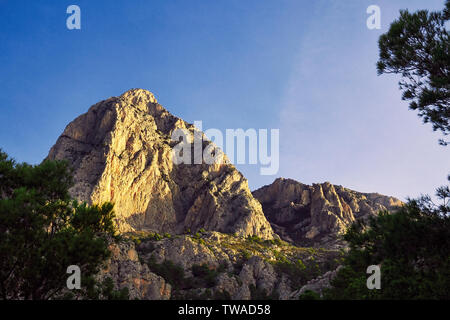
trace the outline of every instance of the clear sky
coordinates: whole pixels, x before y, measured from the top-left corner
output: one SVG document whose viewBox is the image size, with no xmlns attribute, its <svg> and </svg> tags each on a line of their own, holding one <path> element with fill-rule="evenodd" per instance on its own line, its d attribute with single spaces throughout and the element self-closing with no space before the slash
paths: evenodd
<svg viewBox="0 0 450 320">
<path fill-rule="evenodd" d="M 377 40 L 402 8 L 441 10 L 445 0 L 373 0 L 263 1 L 259 0 L 187 1 L 97 1 L 44 1 L 0 0 L 0 147 L 19 161 L 40 163 L 68 123 L 98 101 L 118 95 L 131 88 L 144 88 L 153 92 L 161 104 L 174 114 L 189 122 L 202 119 L 204 129 L 211 128 L 280 128 L 280 170 L 276 176 L 260 176 L 258 166 L 237 166 L 247 178 L 252 189 L 271 183 L 277 176 L 288 177 L 306 183 L 330 181 L 362 192 L 378 192 L 402 198 L 434 192 L 435 187 L 445 183 L 450 167 L 450 147 L 445 148 L 438 145 L 439 134 L 431 131 L 431 125 L 422 125 L 420 120 L 401 98 L 396 76 L 377 76 L 375 66 L 378 52 Z M 81 9 L 81 30 L 67 30 L 66 25 L 66 7 L 76 3 Z M 366 26 L 366 8 L 373 3 L 381 8 L 381 30 L 369 30 Z"/>
</svg>

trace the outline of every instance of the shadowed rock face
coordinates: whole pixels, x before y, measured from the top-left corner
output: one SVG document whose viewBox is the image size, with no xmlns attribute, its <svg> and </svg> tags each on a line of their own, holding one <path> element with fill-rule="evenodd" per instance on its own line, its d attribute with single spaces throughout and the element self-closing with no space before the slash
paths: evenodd
<svg viewBox="0 0 450 320">
<path fill-rule="evenodd" d="M 171 293 L 171 286 L 161 277 L 151 272 L 146 264 L 140 261 L 138 253 L 135 249 L 134 243 L 130 242 L 123 242 L 121 243 L 111 243 L 109 247 L 111 255 L 106 264 L 106 268 L 102 270 L 98 275 L 98 280 L 102 281 L 109 277 L 113 280 L 115 285 L 114 289 L 119 290 L 125 287 L 128 289 L 130 299 L 149 300 L 166 300 L 170 299 Z"/>
<path fill-rule="evenodd" d="M 159 105 L 152 93 L 141 89 L 132 89 L 117 97 L 113 97 L 93 105 L 88 112 L 78 117 L 69 124 L 49 152 L 48 159 L 68 160 L 74 170 L 74 185 L 69 192 L 78 199 L 89 203 L 114 202 L 119 230 L 123 232 L 140 230 L 175 233 L 181 233 L 188 229 L 195 231 L 201 228 L 245 236 L 256 235 L 266 239 L 274 237 L 273 230 L 264 215 L 260 203 L 254 199 L 248 187 L 247 181 L 239 171 L 226 160 L 223 164 L 187 164 L 175 165 L 172 160 L 172 148 L 178 143 L 171 141 L 170 136 L 174 129 L 181 128 L 194 132 L 195 127 L 172 115 Z"/>
<path fill-rule="evenodd" d="M 336 247 L 342 245 L 337 236 L 344 232 L 351 223 L 359 219 L 366 219 L 377 214 L 381 210 L 391 211 L 402 205 L 401 201 L 395 198 L 374 193 L 362 193 L 350 190 L 341 186 L 332 185 L 328 182 L 320 184 L 306 185 L 291 179 L 278 178 L 271 185 L 265 186 L 253 192 L 254 197 L 261 202 L 265 214 L 275 231 L 284 240 L 303 246 L 319 246 Z"/>
</svg>

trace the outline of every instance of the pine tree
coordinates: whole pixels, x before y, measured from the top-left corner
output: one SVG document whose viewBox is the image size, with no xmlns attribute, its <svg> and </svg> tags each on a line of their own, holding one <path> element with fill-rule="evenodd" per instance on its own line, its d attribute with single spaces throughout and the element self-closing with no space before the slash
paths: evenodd
<svg viewBox="0 0 450 320">
<path fill-rule="evenodd" d="M 68 190 L 72 184 L 72 177 L 67 163 L 59 161 L 45 161 L 38 165 L 18 164 L 0 150 L 0 299 L 55 299 L 66 290 L 67 268 L 71 265 L 77 265 L 81 268 L 82 290 L 76 293 L 80 296 L 97 285 L 92 279 L 109 255 L 108 241 L 115 237 L 113 205 L 111 203 L 89 206 L 84 203 L 80 204 L 70 198 Z"/>
</svg>

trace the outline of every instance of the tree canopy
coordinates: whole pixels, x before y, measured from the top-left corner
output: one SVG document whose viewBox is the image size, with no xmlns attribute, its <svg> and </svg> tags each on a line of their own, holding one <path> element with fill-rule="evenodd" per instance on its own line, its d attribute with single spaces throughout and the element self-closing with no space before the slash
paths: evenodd
<svg viewBox="0 0 450 320">
<path fill-rule="evenodd" d="M 353 225 L 347 232 L 344 237 L 350 248 L 344 262 L 344 266 L 332 282 L 333 288 L 326 292 L 325 297 L 331 299 L 450 299 L 450 233 L 450 191 L 448 187 L 438 188 L 437 195 L 442 202 L 438 205 L 434 204 L 428 195 L 416 200 L 409 200 L 407 204 L 394 213 L 381 212 L 378 217 L 374 217 L 367 223 L 360 222 Z M 381 273 L 381 289 L 368 290 L 366 282 L 369 275 L 365 273 L 369 265 L 379 265 Z"/>
<path fill-rule="evenodd" d="M 449 34 L 447 29 L 450 16 L 450 0 L 447 0 L 444 9 L 440 12 L 430 12 L 426 10 L 420 10 L 414 13 L 404 10 L 400 10 L 400 17 L 391 24 L 389 30 L 379 38 L 379 60 L 377 64 L 378 74 L 391 73 L 400 74 L 402 77 L 399 83 L 400 88 L 403 92 L 402 99 L 410 101 L 409 107 L 413 110 L 417 110 L 424 123 L 432 122 L 433 130 L 440 130 L 446 137 L 450 132 L 450 45 Z M 440 139 L 441 145 L 447 145 L 447 141 Z"/>
<path fill-rule="evenodd" d="M 0 299 L 56 299 L 66 291 L 67 269 L 69 265 L 76 265 L 81 268 L 82 290 L 75 293 L 76 296 L 92 296 L 97 283 L 92 279 L 109 256 L 108 241 L 115 237 L 113 205 L 109 203 L 89 206 L 71 199 L 68 191 L 72 183 L 71 172 L 66 162 L 58 161 L 45 161 L 38 165 L 18 164 L 0 149 Z"/>
</svg>

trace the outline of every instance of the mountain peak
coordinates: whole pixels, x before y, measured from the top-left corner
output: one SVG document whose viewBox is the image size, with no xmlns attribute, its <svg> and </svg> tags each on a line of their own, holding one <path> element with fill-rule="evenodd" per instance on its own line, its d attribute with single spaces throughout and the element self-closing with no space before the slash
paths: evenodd
<svg viewBox="0 0 450 320">
<path fill-rule="evenodd" d="M 78 117 L 68 125 L 49 152 L 48 159 L 67 160 L 74 171 L 74 185 L 70 191 L 73 198 L 90 203 L 101 203 L 109 201 L 114 203 L 119 231 L 154 231 L 163 233 L 180 234 L 187 230 L 196 231 L 202 229 L 236 234 L 241 236 L 256 235 L 266 239 L 274 238 L 273 231 L 263 213 L 260 203 L 254 199 L 242 174 L 231 164 L 175 164 L 172 160 L 172 148 L 176 145 L 170 139 L 171 132 L 177 128 L 187 128 L 191 130 L 193 126 L 174 116 L 157 103 L 153 93 L 142 89 L 130 89 L 120 96 L 101 101 L 90 108 L 88 112 Z"/>
<path fill-rule="evenodd" d="M 123 93 L 119 98 L 120 98 L 133 104 L 157 103 L 157 99 L 155 97 L 153 93 L 147 90 L 139 88 L 133 88 Z"/>
</svg>

